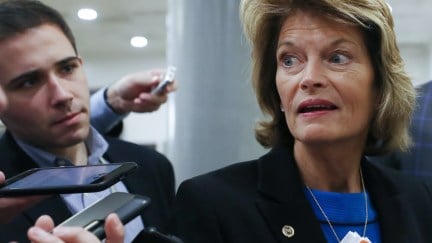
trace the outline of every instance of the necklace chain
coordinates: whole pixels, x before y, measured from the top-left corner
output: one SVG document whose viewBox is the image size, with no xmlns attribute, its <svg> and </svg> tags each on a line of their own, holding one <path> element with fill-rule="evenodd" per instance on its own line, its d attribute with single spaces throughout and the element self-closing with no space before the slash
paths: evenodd
<svg viewBox="0 0 432 243">
<path fill-rule="evenodd" d="M 309 187 L 310 186 L 306 186 L 306 187 L 322 214 L 326 220 L 331 230 L 336 238 L 338 242 L 342 242 L 341 241 L 335 230 L 328 217 L 319 203 L 317 199 Z M 362 188 L 365 202 L 365 221 L 364 226 L 363 233 L 362 237 L 364 238 L 366 234 L 367 225 L 368 219 L 368 203 L 363 176 L 361 169 L 360 168 L 360 172 L 361 184 Z"/>
</svg>

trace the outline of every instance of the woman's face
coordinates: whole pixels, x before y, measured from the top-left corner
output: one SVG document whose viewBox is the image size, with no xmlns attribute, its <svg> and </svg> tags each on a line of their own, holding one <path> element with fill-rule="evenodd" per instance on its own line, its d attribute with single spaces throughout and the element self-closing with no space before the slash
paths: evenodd
<svg viewBox="0 0 432 243">
<path fill-rule="evenodd" d="M 297 11 L 297 13 L 286 19 L 280 31 L 276 54 L 277 62 L 276 84 L 288 127 L 296 142 L 308 144 L 316 144 L 332 142 L 340 142 L 345 143 L 351 141 L 364 145 L 374 110 L 376 99 L 376 92 L 374 86 L 374 76 L 373 67 L 360 28 L 336 22 L 324 17 L 312 13 Z"/>
</svg>

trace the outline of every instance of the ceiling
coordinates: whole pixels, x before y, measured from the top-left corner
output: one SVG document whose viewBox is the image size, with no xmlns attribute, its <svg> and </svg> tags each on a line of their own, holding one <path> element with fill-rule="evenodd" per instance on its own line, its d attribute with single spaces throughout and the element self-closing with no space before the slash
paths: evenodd
<svg viewBox="0 0 432 243">
<path fill-rule="evenodd" d="M 41 0 L 46 4 L 60 11 L 63 15 L 70 26 L 75 36 L 80 54 L 84 56 L 101 55 L 123 55 L 127 56 L 134 55 L 142 55 L 144 52 L 146 56 L 165 56 L 166 36 L 166 26 L 165 22 L 166 10 L 166 0 Z M 82 8 L 92 8 L 98 11 L 98 19 L 91 21 L 83 21 L 77 17 L 77 11 Z M 137 35 L 145 36 L 149 41 L 148 47 L 143 48 L 135 48 L 130 45 L 130 38 Z"/>
<path fill-rule="evenodd" d="M 165 57 L 166 41 L 166 21 L 167 0 L 47 0 L 41 0 L 45 3 L 57 9 L 64 15 L 75 34 L 79 50 L 83 56 L 96 55 L 141 55 Z M 432 40 L 432 32 L 430 29 L 432 6 L 432 0 L 388 0 L 393 9 L 398 37 L 399 41 L 404 44 L 419 43 L 427 43 L 431 46 Z M 83 21 L 79 19 L 76 14 L 77 10 L 84 7 L 90 7 L 96 9 L 99 15 L 98 19 L 94 21 Z M 149 40 L 149 46 L 139 49 L 131 47 L 129 43 L 130 38 L 135 35 L 145 35 Z"/>
</svg>

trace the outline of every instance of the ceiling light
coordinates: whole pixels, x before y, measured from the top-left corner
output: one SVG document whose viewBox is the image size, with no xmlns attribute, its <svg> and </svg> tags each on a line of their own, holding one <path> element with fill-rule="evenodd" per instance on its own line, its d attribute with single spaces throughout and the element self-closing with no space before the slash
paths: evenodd
<svg viewBox="0 0 432 243">
<path fill-rule="evenodd" d="M 130 42 L 133 47 L 141 48 L 146 46 L 148 45 L 148 41 L 147 38 L 146 38 L 142 36 L 134 36 L 136 37 L 132 37 Z"/>
<path fill-rule="evenodd" d="M 90 9 L 84 8 L 86 9 L 80 9 L 78 12 L 78 16 L 80 19 L 87 20 L 93 20 L 97 18 L 97 13 L 94 9 Z"/>
</svg>

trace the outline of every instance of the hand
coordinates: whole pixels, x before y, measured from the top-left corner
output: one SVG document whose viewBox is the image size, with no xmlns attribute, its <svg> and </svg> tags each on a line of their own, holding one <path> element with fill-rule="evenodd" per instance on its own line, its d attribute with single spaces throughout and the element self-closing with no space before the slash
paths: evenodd
<svg viewBox="0 0 432 243">
<path fill-rule="evenodd" d="M 150 92 L 161 81 L 161 75 L 165 72 L 162 70 L 151 70 L 149 71 L 143 71 L 127 75 L 109 87 L 107 91 L 107 102 L 109 103 L 116 113 L 121 114 L 132 112 L 151 112 L 159 109 L 160 105 L 166 102 L 167 98 L 167 94 L 175 90 L 176 90 L 175 81 L 166 87 L 165 91 L 160 94 L 156 94 L 152 95 Z"/>
<path fill-rule="evenodd" d="M 34 243 L 100 243 L 101 241 L 93 234 L 80 227 L 58 227 L 54 228 L 54 224 L 52 219 L 49 216 L 46 215 L 39 217 L 34 226 L 29 229 L 27 235 L 30 241 Z M 105 221 L 106 243 L 123 243 L 124 239 L 124 227 L 116 214 L 109 214 Z"/>
<path fill-rule="evenodd" d="M 0 223 L 3 224 L 7 223 L 13 219 L 14 217 L 27 208 L 40 201 L 48 197 L 46 196 L 31 196 L 27 197 L 0 197 Z M 4 184 L 5 178 L 4 174 L 0 171 L 0 184 Z"/>
<path fill-rule="evenodd" d="M 3 90 L 1 86 L 0 89 L 0 114 L 4 109 L 5 111 L 6 105 L 7 107 L 7 102 L 6 95 L 5 95 Z"/>
</svg>

